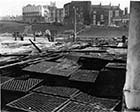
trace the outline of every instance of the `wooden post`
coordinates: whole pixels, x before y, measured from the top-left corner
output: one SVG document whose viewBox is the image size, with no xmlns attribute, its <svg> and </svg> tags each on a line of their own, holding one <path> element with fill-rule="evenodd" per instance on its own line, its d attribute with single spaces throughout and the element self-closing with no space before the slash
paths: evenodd
<svg viewBox="0 0 140 112">
<path fill-rule="evenodd" d="M 124 93 L 126 108 L 129 110 L 140 110 L 140 1 L 131 1 L 130 4 L 130 20 L 129 29 L 128 46 L 127 63 L 126 81 L 125 84 L 124 89 Z"/>
</svg>

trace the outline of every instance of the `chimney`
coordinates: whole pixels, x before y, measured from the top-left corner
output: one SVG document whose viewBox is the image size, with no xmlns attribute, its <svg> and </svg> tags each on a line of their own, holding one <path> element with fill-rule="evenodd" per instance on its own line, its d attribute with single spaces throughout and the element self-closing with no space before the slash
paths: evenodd
<svg viewBox="0 0 140 112">
<path fill-rule="evenodd" d="M 120 8 L 120 4 L 118 4 L 119 9 Z"/>
<path fill-rule="evenodd" d="M 124 11 L 124 15 L 127 15 L 128 13 L 128 7 L 125 7 Z"/>
</svg>

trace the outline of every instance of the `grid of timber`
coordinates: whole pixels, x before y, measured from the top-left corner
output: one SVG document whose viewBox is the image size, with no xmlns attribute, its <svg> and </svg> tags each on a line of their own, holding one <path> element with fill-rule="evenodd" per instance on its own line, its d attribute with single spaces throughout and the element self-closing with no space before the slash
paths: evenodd
<svg viewBox="0 0 140 112">
<path fill-rule="evenodd" d="M 85 82 L 90 82 L 94 83 L 95 82 L 97 77 L 99 73 L 99 71 L 91 70 L 79 70 L 81 69 L 77 70 L 76 72 L 72 73 L 71 77 L 70 75 L 70 80 L 80 81 Z"/>
<path fill-rule="evenodd" d="M 36 92 L 47 94 L 49 94 L 63 97 L 69 97 L 67 98 L 73 97 L 77 92 L 78 94 L 79 90 L 75 88 L 66 87 L 62 87 L 58 86 L 60 87 L 56 86 L 41 86 L 39 87 L 34 89 L 33 91 Z"/>
<path fill-rule="evenodd" d="M 103 108 L 98 105 L 94 105 L 81 103 L 73 101 L 71 101 L 57 111 L 58 112 L 112 112 L 114 111 L 108 110 Z"/>
<path fill-rule="evenodd" d="M 23 92 L 27 92 L 32 89 L 32 88 L 36 86 L 44 80 L 38 79 L 30 78 L 26 80 L 18 80 L 14 79 L 5 83 L 1 85 L 1 89 L 4 90 L 16 91 Z"/>
<path fill-rule="evenodd" d="M 115 109 L 115 107 L 120 101 L 116 99 L 101 98 L 96 97 L 88 94 L 86 93 L 80 92 L 80 93 L 74 96 L 74 100 L 84 103 L 93 104 L 97 104 L 101 106 L 103 108 L 110 109 L 111 111 L 114 107 Z"/>
<path fill-rule="evenodd" d="M 46 73 L 46 71 L 52 67 L 57 65 L 59 63 L 54 62 L 45 61 L 35 64 L 33 64 L 24 68 L 23 70 L 31 72 L 42 73 Z"/>
<path fill-rule="evenodd" d="M 54 87 L 42 86 L 35 89 L 33 91 L 34 93 L 29 94 L 23 97 L 9 103 L 6 105 L 14 108 L 18 108 L 18 109 L 27 111 L 31 112 L 35 111 L 40 112 L 47 112 L 55 111 L 59 110 L 60 112 L 64 112 L 67 110 L 74 109 L 72 110 L 77 109 L 77 111 L 76 112 L 81 110 L 86 111 L 89 107 L 89 110 L 94 111 L 94 109 L 98 111 L 99 110 L 103 110 L 103 112 L 107 112 L 111 110 L 117 105 L 119 101 L 115 99 L 116 100 L 112 99 L 98 98 L 97 97 L 86 94 L 86 95 L 75 88 L 72 89 L 71 87 L 70 89 L 63 87 Z M 68 69 L 65 70 L 65 66 L 62 65 L 66 63 L 61 64 L 63 63 L 56 64 L 58 65 L 54 67 L 54 65 L 57 63 L 55 62 L 49 62 L 52 63 L 56 63 L 49 69 L 40 68 L 43 72 L 45 69 L 45 73 L 48 73 L 48 70 L 51 71 L 52 75 L 59 75 L 58 73 L 59 70 L 59 72 L 64 71 L 60 75 L 63 76 L 69 76 L 77 70 L 81 67 L 75 64 L 69 64 L 68 62 Z M 12 88 L 11 90 L 12 87 L 8 86 L 10 85 L 7 81 L 8 85 L 7 88 L 6 86 L 7 85 L 3 86 L 2 84 L 2 89 L 5 89 L 15 91 L 30 91 L 34 85 L 34 84 L 38 84 L 43 80 L 37 79 L 35 80 L 37 81 L 32 81 L 32 77 L 27 80 L 18 80 L 21 81 L 26 82 L 30 84 L 22 83 L 27 87 L 23 88 L 19 85 Z M 14 81 L 18 81 L 14 79 L 14 80 L 9 81 L 9 82 L 13 82 L 11 84 L 13 87 L 14 85 Z M 97 76 L 95 76 L 92 81 L 94 83 L 97 77 Z M 55 73 L 53 70 L 55 70 L 52 68 L 58 68 L 58 72 L 56 69 Z M 34 68 L 31 70 L 37 70 L 38 67 Z M 89 78 L 88 79 L 84 79 L 84 81 L 86 80 L 90 81 Z M 37 103 L 38 99 L 40 102 L 41 103 Z M 72 100 L 68 99 L 70 96 Z M 43 64 L 45 67 L 49 67 L 47 66 Z M 70 100 L 70 101 L 68 104 L 67 102 Z M 40 63 L 44 63 L 46 62 L 42 62 Z M 70 67 L 74 65 L 74 67 Z M 67 94 L 67 92 L 69 93 L 71 94 Z M 30 67 L 33 66 L 32 64 Z M 65 71 L 66 71 L 64 74 L 63 73 Z M 40 64 L 37 65 L 40 66 Z M 40 71 L 39 71 L 39 72 L 43 73 Z M 47 101 L 47 103 L 44 102 Z M 49 99 L 50 97 L 50 101 Z"/>
<path fill-rule="evenodd" d="M 67 101 L 68 103 L 68 99 L 60 97 L 59 97 L 48 95 L 36 93 L 31 93 L 23 97 L 11 102 L 6 105 L 13 108 L 15 108 L 26 111 L 31 112 L 53 112 L 62 105 L 64 105 Z"/>
<path fill-rule="evenodd" d="M 64 63 L 66 62 L 62 63 L 60 63 L 56 65 L 56 66 L 51 68 L 48 70 L 47 71 L 48 74 L 62 76 L 67 77 L 71 75 L 72 73 L 80 68 L 80 65 L 74 63 L 68 62 Z"/>
</svg>

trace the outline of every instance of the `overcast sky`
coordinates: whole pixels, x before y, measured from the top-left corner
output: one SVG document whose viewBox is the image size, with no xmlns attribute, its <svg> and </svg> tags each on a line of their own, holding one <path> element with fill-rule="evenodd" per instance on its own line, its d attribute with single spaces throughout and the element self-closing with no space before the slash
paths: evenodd
<svg viewBox="0 0 140 112">
<path fill-rule="evenodd" d="M 64 4 L 72 1 L 80 1 L 78 0 L 0 0 L 0 16 L 12 15 L 16 16 L 14 15 L 22 15 L 22 7 L 28 4 L 43 5 L 49 5 L 51 1 L 54 2 L 56 2 L 56 6 L 59 8 L 62 8 Z M 131 0 L 88 0 L 92 2 L 92 4 L 99 4 L 100 2 L 105 5 L 106 5 L 110 3 L 113 5 L 118 5 L 120 3 L 121 10 L 122 9 L 124 9 L 124 7 L 129 7 L 130 1 Z M 86 0 L 79 0 L 82 1 L 88 1 Z"/>
</svg>

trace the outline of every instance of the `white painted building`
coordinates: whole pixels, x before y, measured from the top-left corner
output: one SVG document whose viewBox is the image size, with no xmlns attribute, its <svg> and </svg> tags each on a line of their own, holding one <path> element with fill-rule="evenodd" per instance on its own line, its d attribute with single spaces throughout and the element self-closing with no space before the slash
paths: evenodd
<svg viewBox="0 0 140 112">
<path fill-rule="evenodd" d="M 26 22 L 32 23 L 41 22 L 45 22 L 45 19 L 47 23 L 47 18 L 49 17 L 49 13 L 48 6 L 46 5 L 40 5 L 34 6 L 36 5 L 30 5 L 30 4 L 22 8 L 23 20 Z"/>
<path fill-rule="evenodd" d="M 22 8 L 23 20 L 23 21 L 31 23 L 38 23 L 42 22 L 51 23 L 57 22 L 62 23 L 64 18 L 64 12 L 63 8 L 57 8 L 55 2 L 51 2 L 50 5 L 40 5 L 34 6 L 36 5 L 30 5 L 30 4 Z"/>
</svg>

